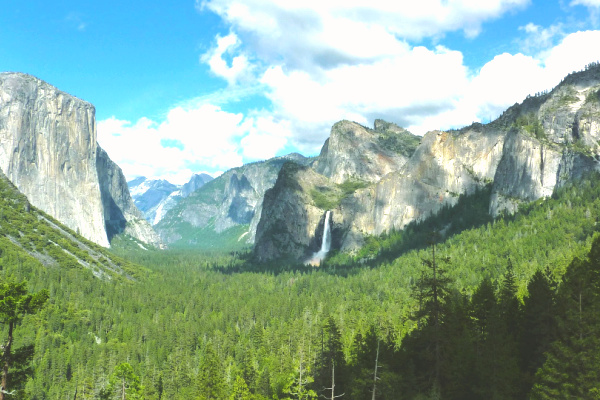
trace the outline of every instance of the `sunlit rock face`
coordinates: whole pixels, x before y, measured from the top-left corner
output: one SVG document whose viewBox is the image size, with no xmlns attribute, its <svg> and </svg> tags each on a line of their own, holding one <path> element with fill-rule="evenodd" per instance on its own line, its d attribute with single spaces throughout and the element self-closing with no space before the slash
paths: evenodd
<svg viewBox="0 0 600 400">
<path fill-rule="evenodd" d="M 19 73 L 0 73 L 0 167 L 11 181 L 28 197 L 31 203 L 90 240 L 104 246 L 108 246 L 110 237 L 128 228 L 139 239 L 148 243 L 158 244 L 158 236 L 138 218 L 139 213 L 133 204 L 120 169 L 97 144 L 95 110 L 91 104 L 68 94 L 34 77 Z"/>
<path fill-rule="evenodd" d="M 377 120 L 374 129 L 370 129 L 354 122 L 346 121 L 340 121 L 332 127 L 330 137 L 325 143 L 314 165 L 315 171 L 327 177 L 334 183 L 340 184 L 349 180 L 359 180 L 369 182 L 377 182 L 388 173 L 396 171 L 404 165 L 416 147 L 420 138 L 393 124 L 387 123 L 381 120 Z"/>
<path fill-rule="evenodd" d="M 373 130 L 345 120 L 335 124 L 312 170 L 303 170 L 280 177 L 264 203 L 255 250 L 257 258 L 265 260 L 286 256 L 298 257 L 314 249 L 315 225 L 319 215 L 323 215 L 323 207 L 309 211 L 316 206 L 314 192 L 320 191 L 334 198 L 338 196 L 333 212 L 333 247 L 350 252 L 363 244 L 365 235 L 377 235 L 395 229 L 402 229 L 410 222 L 426 218 L 444 206 L 456 204 L 459 194 L 470 193 L 486 185 L 493 185 L 489 209 L 490 214 L 496 216 L 503 212 L 515 212 L 521 203 L 552 195 L 556 188 L 591 171 L 599 169 L 600 151 L 600 66 L 594 66 L 584 71 L 570 75 L 550 93 L 530 98 L 509 108 L 494 122 L 484 125 L 476 123 L 459 131 L 432 131 L 422 137 L 416 149 L 398 154 L 385 147 L 406 140 L 406 131 L 397 128 L 397 137 L 388 128 L 387 135 L 377 135 L 386 123 L 379 120 Z M 351 193 L 339 194 L 341 183 L 357 180 L 367 183 Z M 280 179 L 286 179 L 286 185 L 279 185 Z"/>
</svg>

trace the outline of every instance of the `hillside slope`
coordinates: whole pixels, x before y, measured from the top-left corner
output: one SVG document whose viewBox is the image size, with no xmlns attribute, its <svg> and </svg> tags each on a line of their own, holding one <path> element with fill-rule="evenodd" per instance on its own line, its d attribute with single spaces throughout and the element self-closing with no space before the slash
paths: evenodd
<svg viewBox="0 0 600 400">
<path fill-rule="evenodd" d="M 123 279 L 132 280 L 145 274 L 145 270 L 130 263 L 112 254 L 106 249 L 84 238 L 45 213 L 30 204 L 29 200 L 8 180 L 0 170 L 0 256 L 13 260 L 18 259 L 36 264 L 40 264 L 47 268 L 61 268 L 71 270 L 89 270 L 93 276 L 105 280 Z M 144 246 L 138 242 L 137 246 Z"/>
</svg>

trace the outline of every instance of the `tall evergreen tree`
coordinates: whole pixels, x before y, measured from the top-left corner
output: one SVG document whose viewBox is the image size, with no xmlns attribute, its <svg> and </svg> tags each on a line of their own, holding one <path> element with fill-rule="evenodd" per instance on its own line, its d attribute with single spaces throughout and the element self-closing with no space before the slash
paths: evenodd
<svg viewBox="0 0 600 400">
<path fill-rule="evenodd" d="M 315 376 L 314 388 L 317 393 L 327 398 L 335 397 L 346 392 L 346 383 L 348 379 L 347 367 L 342 347 L 340 331 L 331 315 L 323 328 L 322 338 L 323 346 L 317 365 Z"/>
<path fill-rule="evenodd" d="M 26 281 L 18 283 L 11 281 L 0 282 L 0 322 L 7 327 L 7 337 L 2 347 L 1 359 L 2 363 L 2 376 L 0 392 L 0 400 L 4 400 L 6 394 L 12 394 L 23 385 L 25 380 L 31 373 L 30 363 L 33 357 L 34 349 L 33 345 L 25 346 L 18 349 L 13 348 L 15 330 L 25 315 L 37 313 L 45 304 L 49 296 L 48 291 L 44 290 L 34 294 L 28 293 Z"/>
<path fill-rule="evenodd" d="M 488 383 L 491 399 L 515 399 L 519 391 L 520 371 L 518 352 L 518 341 L 520 318 L 520 312 L 514 273 L 511 262 L 509 258 L 507 269 L 499 289 L 498 301 L 494 309 L 490 333 L 486 344 L 489 357 L 488 361 L 491 367 L 491 379 Z"/>
<path fill-rule="evenodd" d="M 522 326 L 520 341 L 520 361 L 522 372 L 522 395 L 528 394 L 532 386 L 535 373 L 544 363 L 546 358 L 545 353 L 550 349 L 550 345 L 556 337 L 555 302 L 555 294 L 549 276 L 538 269 L 527 285 L 528 295 L 524 298 Z"/>
<path fill-rule="evenodd" d="M 446 338 L 445 345 L 446 349 L 442 372 L 442 380 L 441 384 L 445 399 L 466 400 L 478 398 L 473 391 L 474 387 L 473 375 L 475 370 L 476 357 L 475 352 L 473 323 L 469 314 L 469 300 L 465 294 L 454 291 L 449 298 L 448 311 L 444 320 L 443 331 Z"/>
<path fill-rule="evenodd" d="M 600 236 L 596 236 L 587 259 L 574 259 L 565 273 L 557 295 L 557 340 L 552 343 L 543 367 L 537 372 L 531 398 L 535 399 L 568 398 L 594 399 L 600 397 L 600 321 L 598 317 L 600 313 Z"/>
<path fill-rule="evenodd" d="M 493 323 L 494 316 L 493 312 L 496 306 L 496 298 L 492 284 L 488 278 L 484 278 L 475 291 L 471 299 L 471 306 L 470 312 L 472 324 L 475 356 L 475 368 L 473 374 L 473 391 L 481 398 L 490 398 L 490 387 L 489 383 L 492 379 L 493 371 L 490 362 L 491 352 L 489 344 Z"/>
<path fill-rule="evenodd" d="M 221 362 L 211 343 L 208 343 L 206 347 L 204 356 L 201 363 L 197 381 L 197 388 L 199 399 L 204 400 L 215 400 L 225 398 L 225 383 L 222 371 Z"/>
<path fill-rule="evenodd" d="M 431 259 L 421 259 L 426 269 L 426 271 L 416 285 L 418 294 L 422 297 L 422 304 L 416 315 L 417 320 L 424 320 L 422 334 L 429 344 L 426 349 L 428 353 L 424 354 L 428 359 L 431 369 L 428 373 L 432 386 L 432 390 L 437 393 L 440 389 L 443 358 L 444 337 L 442 327 L 445 315 L 447 311 L 446 305 L 449 293 L 449 287 L 451 280 L 446 276 L 445 271 L 440 265 L 440 263 L 448 263 L 449 259 L 445 257 L 439 257 L 436 253 L 436 241 L 439 235 L 434 231 L 431 240 Z"/>
</svg>

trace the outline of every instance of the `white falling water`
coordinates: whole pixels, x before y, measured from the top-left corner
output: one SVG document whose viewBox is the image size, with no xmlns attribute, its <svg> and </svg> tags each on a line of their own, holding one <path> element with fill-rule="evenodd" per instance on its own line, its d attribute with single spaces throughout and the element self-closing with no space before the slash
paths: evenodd
<svg viewBox="0 0 600 400">
<path fill-rule="evenodd" d="M 331 244 L 331 230 L 330 221 L 331 211 L 327 211 L 325 217 L 324 227 L 321 247 L 319 251 L 313 254 L 313 256 L 309 259 L 308 264 L 315 265 L 320 265 L 321 262 L 325 257 L 330 250 Z"/>
</svg>

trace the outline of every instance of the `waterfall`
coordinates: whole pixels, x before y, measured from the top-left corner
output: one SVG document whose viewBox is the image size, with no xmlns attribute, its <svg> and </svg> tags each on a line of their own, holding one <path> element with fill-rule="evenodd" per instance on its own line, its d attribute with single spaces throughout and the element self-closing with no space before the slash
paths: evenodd
<svg viewBox="0 0 600 400">
<path fill-rule="evenodd" d="M 323 235 L 321 248 L 319 252 L 319 253 L 323 255 L 323 257 L 329 252 L 331 245 L 331 234 L 330 229 L 331 231 L 330 223 L 330 219 L 331 211 L 327 211 L 326 214 L 325 218 Z"/>
<path fill-rule="evenodd" d="M 331 228 L 330 224 L 331 210 L 326 211 L 324 225 L 323 230 L 323 234 L 321 247 L 319 251 L 313 254 L 313 255 L 306 263 L 314 266 L 318 266 L 325 257 L 330 250 L 331 246 Z"/>
</svg>

